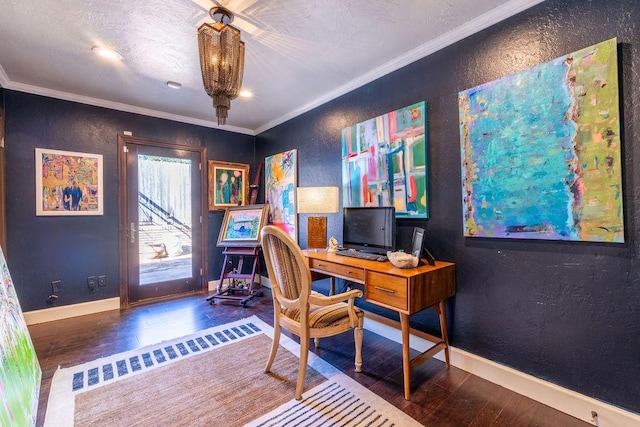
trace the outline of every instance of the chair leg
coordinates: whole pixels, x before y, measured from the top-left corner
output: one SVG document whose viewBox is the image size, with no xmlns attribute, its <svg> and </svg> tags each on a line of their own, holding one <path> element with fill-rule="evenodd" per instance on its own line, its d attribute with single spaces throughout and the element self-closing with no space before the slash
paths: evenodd
<svg viewBox="0 0 640 427">
<path fill-rule="evenodd" d="M 298 376 L 296 389 L 295 394 L 295 400 L 302 400 L 302 394 L 304 386 L 304 382 L 307 366 L 308 361 L 309 345 L 309 339 L 307 336 L 306 338 L 300 337 L 300 355 Z"/>
<path fill-rule="evenodd" d="M 270 372 L 271 367 L 273 362 L 274 362 L 279 345 L 279 341 L 281 333 L 281 326 L 276 319 L 274 326 L 274 330 L 271 350 L 264 372 L 266 373 Z"/>
<path fill-rule="evenodd" d="M 354 330 L 355 352 L 355 372 L 362 372 L 362 354 L 363 332 L 362 321 Z"/>
<path fill-rule="evenodd" d="M 318 348 L 320 344 L 320 338 L 314 338 L 314 344 L 316 348 Z"/>
</svg>

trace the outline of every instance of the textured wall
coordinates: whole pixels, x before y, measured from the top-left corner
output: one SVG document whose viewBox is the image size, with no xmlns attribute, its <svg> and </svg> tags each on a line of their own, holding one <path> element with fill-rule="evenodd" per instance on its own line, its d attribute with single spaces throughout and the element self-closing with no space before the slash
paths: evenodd
<svg viewBox="0 0 640 427">
<path fill-rule="evenodd" d="M 640 262 L 637 247 L 640 237 L 635 215 L 639 205 L 637 183 L 640 179 L 639 154 L 634 148 L 634 125 L 640 125 L 639 93 L 640 2 L 618 1 L 547 1 L 531 9 L 266 132 L 257 137 L 258 158 L 292 148 L 298 148 L 299 186 L 340 185 L 340 132 L 342 128 L 425 99 L 428 105 L 428 145 L 431 217 L 428 221 L 408 220 L 399 223 L 399 246 L 408 248 L 412 226 L 427 226 L 428 242 L 438 258 L 457 263 L 457 295 L 448 303 L 451 343 L 457 347 L 584 394 L 640 413 L 640 340 L 638 336 L 640 321 Z M 618 36 L 624 125 L 623 143 L 626 244 L 614 244 L 462 238 L 461 168 L 457 92 L 600 42 Z M 412 323 L 421 330 L 436 330 L 436 315 L 426 312 L 412 317 Z M 341 236 L 341 224 L 337 218 L 329 219 L 329 234 Z M 300 243 L 306 243 L 306 226 L 303 216 L 300 225 Z M 393 313 L 376 310 L 389 316 Z"/>
<path fill-rule="evenodd" d="M 46 302 L 52 280 L 60 279 L 63 283 L 57 306 L 96 300 L 118 296 L 118 253 L 117 134 L 129 129 L 136 136 L 186 145 L 206 146 L 209 159 L 247 163 L 254 165 L 254 137 L 128 113 L 121 112 L 7 90 L 5 94 L 6 116 L 6 155 L 8 263 L 23 310 L 28 311 L 49 307 Z M 102 154 L 104 161 L 104 216 L 50 217 L 35 217 L 35 192 L 34 151 L 36 147 Z M 221 250 L 216 247 L 217 234 L 223 219 L 222 210 L 208 213 L 209 228 L 208 259 L 209 280 L 218 279 L 222 264 Z M 86 284 L 86 277 L 99 274 L 107 275 L 107 287 L 90 292 Z"/>
</svg>

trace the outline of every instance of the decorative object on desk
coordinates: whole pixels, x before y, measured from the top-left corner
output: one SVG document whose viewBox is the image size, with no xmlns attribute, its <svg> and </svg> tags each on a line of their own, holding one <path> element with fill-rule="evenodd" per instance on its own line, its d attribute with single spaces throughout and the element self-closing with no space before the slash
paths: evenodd
<svg viewBox="0 0 640 427">
<path fill-rule="evenodd" d="M 247 197 L 249 186 L 249 170 L 250 168 L 248 164 L 214 161 L 208 161 L 208 194 L 209 210 L 221 210 L 233 206 L 242 206 L 246 205 Z"/>
<path fill-rule="evenodd" d="M 81 215 L 103 215 L 103 156 L 99 154 L 93 154 L 36 148 L 35 153 L 36 187 L 36 215 L 40 216 Z"/>
<path fill-rule="evenodd" d="M 423 252 L 425 229 L 418 227 L 414 227 L 413 232 L 412 238 L 411 255 L 419 258 Z"/>
<path fill-rule="evenodd" d="M 339 244 L 337 239 L 336 238 L 332 236 L 329 240 L 329 245 L 328 252 L 332 252 L 334 253 L 338 251 Z"/>
<path fill-rule="evenodd" d="M 238 96 L 242 85 L 245 53 L 245 45 L 241 38 L 240 30 L 230 25 L 234 19 L 233 13 L 222 7 L 212 7 L 209 12 L 210 17 L 214 20 L 215 24 L 203 23 L 198 30 L 198 40 L 199 54 L 202 78 L 206 93 L 212 98 L 216 111 L 218 125 L 225 125 L 231 100 Z"/>
<path fill-rule="evenodd" d="M 231 207 L 226 210 L 218 238 L 217 246 L 233 246 L 252 247 L 260 245 L 260 233 L 267 220 L 268 208 L 266 204 L 254 205 Z"/>
<path fill-rule="evenodd" d="M 382 206 L 396 206 L 396 218 L 428 218 L 428 209 L 426 103 L 420 102 L 342 129 L 342 188 L 343 206 L 361 207 Z"/>
<path fill-rule="evenodd" d="M 269 206 L 269 223 L 274 225 L 286 231 L 293 239 L 297 241 L 297 221 L 296 200 L 297 174 L 297 150 L 296 149 L 276 154 L 265 158 L 265 201 Z"/>
<path fill-rule="evenodd" d="M 421 259 L 422 259 L 423 255 L 429 265 L 435 266 L 436 260 L 432 253 L 430 251 L 425 243 L 425 236 L 426 232 L 424 228 L 414 227 L 412 241 L 411 254 Z"/>
<path fill-rule="evenodd" d="M 411 254 L 400 251 L 393 252 L 389 251 L 387 254 L 387 258 L 395 267 L 408 269 L 409 268 L 414 268 L 418 266 L 420 258 Z"/>
<path fill-rule="evenodd" d="M 615 38 L 465 91 L 459 93 L 459 111 L 462 175 L 463 231 L 466 237 L 512 238 L 606 242 L 624 242 L 624 233 L 617 44 Z"/>
<path fill-rule="evenodd" d="M 359 425 L 376 418 L 386 425 L 417 426 L 418 422 L 314 354 L 310 354 L 307 380 L 314 388 L 305 394 L 302 403 L 291 399 L 291 385 L 295 383 L 297 371 L 291 368 L 280 376 L 264 375 L 264 354 L 269 351 L 274 329 L 254 315 L 241 320 L 203 330 L 190 335 L 99 359 L 80 365 L 58 369 L 53 377 L 44 426 L 53 427 L 78 424 L 119 424 L 115 420 L 126 419 L 129 425 L 186 425 L 254 426 L 268 418 L 273 426 L 280 426 L 290 422 L 298 425 L 300 420 L 317 417 L 320 422 L 330 423 L 347 415 L 354 416 L 353 406 L 343 404 L 351 401 L 364 409 L 353 422 Z M 280 356 L 273 368 L 283 369 L 298 362 L 299 345 L 288 336 L 281 336 Z M 223 361 L 233 360 L 242 359 L 241 369 L 230 369 Z M 247 396 L 270 396 L 255 404 L 241 400 Z M 111 379 L 105 378 L 104 366 L 109 367 L 114 374 Z M 334 396 L 340 392 L 345 393 L 340 399 L 327 399 L 331 392 Z M 118 375 L 118 366 L 124 366 L 127 371 Z M 99 370 L 101 375 L 93 376 L 93 368 Z M 211 404 L 212 395 L 216 396 L 216 404 Z M 298 418 L 290 418 L 292 412 L 296 413 Z M 81 379 L 74 383 L 75 374 Z"/>
<path fill-rule="evenodd" d="M 337 213 L 339 208 L 339 191 L 338 187 L 297 187 L 297 212 L 300 214 L 311 214 L 307 220 L 307 248 L 312 249 L 327 249 L 327 217 L 316 215 L 324 213 Z"/>
</svg>

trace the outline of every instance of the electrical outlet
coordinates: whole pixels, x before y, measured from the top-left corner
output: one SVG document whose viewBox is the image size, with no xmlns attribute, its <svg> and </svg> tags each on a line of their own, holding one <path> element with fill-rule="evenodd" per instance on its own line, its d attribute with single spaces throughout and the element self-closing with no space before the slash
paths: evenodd
<svg viewBox="0 0 640 427">
<path fill-rule="evenodd" d="M 89 276 L 87 279 L 87 283 L 89 290 L 93 291 L 95 289 L 96 285 L 96 276 Z"/>
<path fill-rule="evenodd" d="M 51 282 L 51 290 L 52 294 L 56 294 L 60 292 L 61 290 L 61 280 L 55 280 Z"/>
<path fill-rule="evenodd" d="M 98 277 L 97 275 L 98 283 L 98 287 L 102 287 L 106 286 L 106 275 L 99 275 Z"/>
</svg>

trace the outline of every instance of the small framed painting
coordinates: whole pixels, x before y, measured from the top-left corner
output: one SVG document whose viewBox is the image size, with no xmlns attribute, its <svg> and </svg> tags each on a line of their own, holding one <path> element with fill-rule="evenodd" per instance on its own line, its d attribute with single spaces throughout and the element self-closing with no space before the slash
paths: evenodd
<svg viewBox="0 0 640 427">
<path fill-rule="evenodd" d="M 36 216 L 83 215 L 103 215 L 103 155 L 36 148 L 35 153 L 36 187 Z"/>
<path fill-rule="evenodd" d="M 262 228 L 266 223 L 268 215 L 268 204 L 230 207 L 226 210 L 218 238 L 218 246 L 241 246 L 254 247 L 260 245 L 260 233 Z"/>
<path fill-rule="evenodd" d="M 208 196 L 209 210 L 222 210 L 228 207 L 246 205 L 249 186 L 249 165 L 247 164 L 213 161 L 208 161 L 208 185 L 209 183 Z"/>
</svg>

